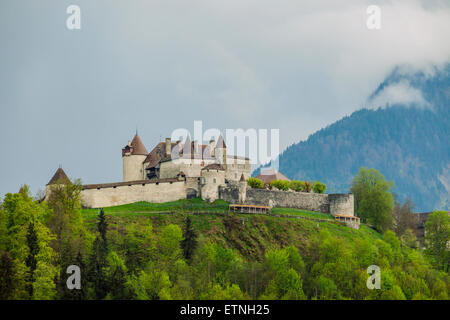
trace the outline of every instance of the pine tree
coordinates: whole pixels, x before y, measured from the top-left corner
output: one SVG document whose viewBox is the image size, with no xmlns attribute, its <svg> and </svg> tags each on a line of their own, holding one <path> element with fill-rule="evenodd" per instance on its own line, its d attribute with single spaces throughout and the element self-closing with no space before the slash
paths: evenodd
<svg viewBox="0 0 450 320">
<path fill-rule="evenodd" d="M 107 231 L 107 224 L 105 215 L 103 209 L 101 209 L 98 217 L 98 221 L 97 228 L 99 232 L 94 242 L 91 256 L 90 257 L 90 261 L 89 280 L 93 283 L 95 295 L 95 298 L 99 300 L 105 298 L 108 293 L 108 282 L 106 278 L 105 270 L 107 267 L 108 246 L 106 237 Z"/>
<path fill-rule="evenodd" d="M 0 250 L 0 300 L 5 300 L 9 298 L 13 292 L 14 288 L 13 278 L 15 273 L 15 267 L 14 262 L 10 253 L 9 252 Z"/>
<path fill-rule="evenodd" d="M 185 258 L 187 261 L 191 261 L 194 252 L 197 246 L 197 234 L 195 230 L 192 225 L 191 219 L 189 216 L 186 218 L 185 229 L 184 227 L 183 238 L 184 240 L 181 242 L 181 246 L 183 250 L 183 254 Z"/>
<path fill-rule="evenodd" d="M 27 245 L 29 249 L 29 253 L 26 260 L 26 265 L 29 269 L 29 279 L 28 290 L 31 297 L 33 293 L 33 274 L 36 269 L 37 265 L 37 261 L 36 257 L 39 251 L 38 239 L 37 236 L 34 224 L 35 223 L 31 222 L 28 227 L 28 229 L 26 237 Z"/>
</svg>

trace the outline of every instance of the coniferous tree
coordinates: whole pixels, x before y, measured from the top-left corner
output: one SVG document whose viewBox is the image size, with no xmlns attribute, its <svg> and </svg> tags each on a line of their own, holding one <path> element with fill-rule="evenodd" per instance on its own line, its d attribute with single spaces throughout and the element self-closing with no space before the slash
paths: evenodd
<svg viewBox="0 0 450 320">
<path fill-rule="evenodd" d="M 33 274 L 36 269 L 37 265 L 37 261 L 36 257 L 39 251 L 38 239 L 37 236 L 34 224 L 35 223 L 31 222 L 28 227 L 26 238 L 27 245 L 29 249 L 29 253 L 26 260 L 26 265 L 29 269 L 29 281 L 28 290 L 31 297 L 33 293 Z"/>
<path fill-rule="evenodd" d="M 183 239 L 181 243 L 181 246 L 183 250 L 183 254 L 184 258 L 188 261 L 191 261 L 194 252 L 197 246 L 197 234 L 194 228 L 193 229 L 191 218 L 188 216 L 186 219 L 185 227 L 183 231 Z"/>
<path fill-rule="evenodd" d="M 106 278 L 105 270 L 107 266 L 108 247 L 106 235 L 107 233 L 107 223 L 103 208 L 101 209 L 98 217 L 98 221 L 97 228 L 99 233 L 96 238 L 93 245 L 92 253 L 90 257 L 90 264 L 89 279 L 93 284 L 96 299 L 101 299 L 105 298 L 108 293 L 108 282 Z"/>
<path fill-rule="evenodd" d="M 5 300 L 11 297 L 12 293 L 14 289 L 13 279 L 15 271 L 15 265 L 10 253 L 6 251 L 0 251 L 0 300 Z"/>
</svg>

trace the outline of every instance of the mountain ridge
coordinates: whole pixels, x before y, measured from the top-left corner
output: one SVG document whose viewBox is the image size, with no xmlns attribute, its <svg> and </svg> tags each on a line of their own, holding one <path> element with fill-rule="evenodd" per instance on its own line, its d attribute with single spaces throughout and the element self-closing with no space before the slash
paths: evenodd
<svg viewBox="0 0 450 320">
<path fill-rule="evenodd" d="M 294 144 L 285 149 L 279 156 L 279 171 L 291 179 L 321 181 L 327 184 L 329 192 L 348 192 L 352 179 L 361 166 L 370 167 L 381 171 L 387 179 L 395 183 L 393 191 L 401 202 L 409 198 L 416 204 L 416 211 L 429 211 L 449 208 L 450 178 L 450 150 L 449 146 L 450 136 L 449 106 L 450 102 L 450 64 L 441 69 L 435 68 L 431 75 L 421 71 L 413 73 L 405 73 L 399 68 L 395 68 L 392 72 L 376 89 L 368 98 L 368 103 L 377 106 L 372 109 L 361 109 L 313 133 L 305 140 Z M 261 168 L 257 168 L 252 175 L 257 175 Z"/>
</svg>

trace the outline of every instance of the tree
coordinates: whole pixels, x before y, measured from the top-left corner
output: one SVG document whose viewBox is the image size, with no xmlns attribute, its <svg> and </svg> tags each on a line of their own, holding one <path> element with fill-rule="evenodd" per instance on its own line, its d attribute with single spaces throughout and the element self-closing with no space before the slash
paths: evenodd
<svg viewBox="0 0 450 320">
<path fill-rule="evenodd" d="M 392 212 L 394 205 L 393 197 L 390 191 L 393 185 L 393 183 L 386 181 L 385 177 L 380 172 L 375 169 L 370 169 L 362 167 L 352 181 L 351 191 L 354 195 L 355 201 L 355 209 L 362 221 L 372 225 L 378 230 L 382 232 L 391 228 L 392 226 Z"/>
<path fill-rule="evenodd" d="M 66 286 L 66 280 L 67 276 L 66 271 L 68 266 L 73 264 L 78 254 L 85 254 L 86 248 L 86 238 L 87 232 L 83 223 L 83 219 L 81 213 L 81 182 L 77 180 L 72 183 L 64 181 L 50 186 L 51 190 L 48 202 L 48 206 L 51 211 L 46 220 L 46 224 L 56 236 L 56 240 L 52 242 L 52 246 L 58 254 L 58 263 L 60 267 L 57 285 L 59 294 L 62 299 L 73 299 L 74 295 L 73 290 L 68 290 Z"/>
<path fill-rule="evenodd" d="M 108 282 L 106 278 L 106 269 L 108 265 L 107 256 L 108 258 L 108 245 L 106 236 L 107 232 L 107 226 L 108 226 L 103 208 L 102 210 L 101 208 L 98 218 L 97 228 L 99 232 L 94 242 L 89 264 L 89 279 L 91 283 L 93 283 L 95 298 L 99 300 L 105 298 L 108 292 Z"/>
<path fill-rule="evenodd" d="M 409 229 L 407 229 L 400 238 L 402 245 L 412 248 L 417 248 L 418 246 L 417 236 L 414 234 L 413 230 Z"/>
<path fill-rule="evenodd" d="M 316 181 L 313 186 L 313 190 L 316 194 L 317 193 L 323 194 L 327 188 L 326 184 L 324 184 L 318 181 Z"/>
<path fill-rule="evenodd" d="M 301 181 L 297 180 L 292 180 L 291 182 L 290 180 L 289 187 L 290 189 L 297 192 L 301 192 L 303 189 L 303 185 L 305 184 Z"/>
<path fill-rule="evenodd" d="M 181 246 L 183 250 L 183 254 L 184 258 L 188 261 L 191 261 L 194 252 L 197 246 L 197 234 L 195 230 L 192 225 L 191 219 L 189 216 L 186 218 L 185 227 L 183 233 L 183 238 L 184 238 L 181 243 Z"/>
<path fill-rule="evenodd" d="M 286 180 L 272 180 L 269 185 L 273 188 L 275 188 L 279 190 L 285 191 L 289 190 L 290 182 Z"/>
<path fill-rule="evenodd" d="M 11 297 L 14 289 L 13 278 L 14 278 L 15 268 L 14 262 L 9 252 L 0 250 L 0 300 L 5 300 Z"/>
<path fill-rule="evenodd" d="M 393 210 L 393 223 L 394 229 L 398 237 L 401 237 L 408 229 L 412 230 L 416 229 L 417 225 L 417 218 L 413 211 L 414 205 L 410 199 L 407 199 L 402 205 L 397 201 L 395 202 L 395 206 Z"/>
<path fill-rule="evenodd" d="M 447 211 L 436 211 L 429 215 L 425 224 L 425 239 L 427 248 L 426 251 L 428 255 L 432 258 L 437 269 L 441 269 L 447 272 L 449 271 L 450 255 L 449 245 L 450 243 L 450 217 Z"/>
<path fill-rule="evenodd" d="M 126 298 L 126 294 L 125 292 L 127 279 L 126 278 L 127 269 L 123 261 L 116 252 L 110 251 L 108 258 L 108 266 L 106 270 L 106 274 L 110 291 L 110 298 L 122 300 Z"/>
<path fill-rule="evenodd" d="M 249 177 L 251 178 L 247 179 L 247 185 L 251 187 L 252 188 L 258 189 L 262 189 L 264 188 L 264 184 L 262 180 L 257 178 Z"/>
<path fill-rule="evenodd" d="M 313 184 L 309 181 L 304 181 L 303 184 L 303 190 L 301 191 L 305 192 L 309 192 L 308 193 L 312 191 L 313 189 Z"/>
<path fill-rule="evenodd" d="M 33 294 L 33 288 L 32 284 L 34 271 L 36 270 L 37 264 L 37 256 L 39 252 L 38 240 L 35 228 L 33 222 L 29 224 L 27 233 L 26 238 L 29 251 L 26 261 L 26 265 L 29 270 L 29 293 L 31 297 Z"/>
<path fill-rule="evenodd" d="M 127 268 L 130 273 L 136 272 L 139 268 L 142 269 L 151 258 L 156 255 L 156 243 L 152 225 L 149 219 L 143 221 L 138 223 L 131 223 L 126 226 L 126 235 L 123 242 L 124 257 Z"/>
</svg>

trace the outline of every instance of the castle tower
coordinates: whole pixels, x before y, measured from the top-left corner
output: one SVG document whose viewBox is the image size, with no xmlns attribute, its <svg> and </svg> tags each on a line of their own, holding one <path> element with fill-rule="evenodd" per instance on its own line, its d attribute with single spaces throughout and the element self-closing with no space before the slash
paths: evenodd
<svg viewBox="0 0 450 320">
<path fill-rule="evenodd" d="M 58 185 L 62 186 L 64 185 L 71 184 L 70 180 L 64 171 L 60 166 L 47 184 L 46 187 L 44 200 L 48 200 L 50 196 L 53 187 Z"/>
<path fill-rule="evenodd" d="M 136 132 L 136 134 L 132 141 L 127 144 L 122 150 L 123 168 L 123 181 L 128 181 L 145 180 L 145 172 L 144 168 L 143 163 L 148 153 L 142 141 Z"/>
<path fill-rule="evenodd" d="M 217 142 L 214 152 L 216 160 L 221 164 L 224 166 L 224 167 L 226 171 L 226 156 L 227 158 L 226 151 L 226 145 L 222 136 L 223 135 L 220 135 Z"/>
</svg>

